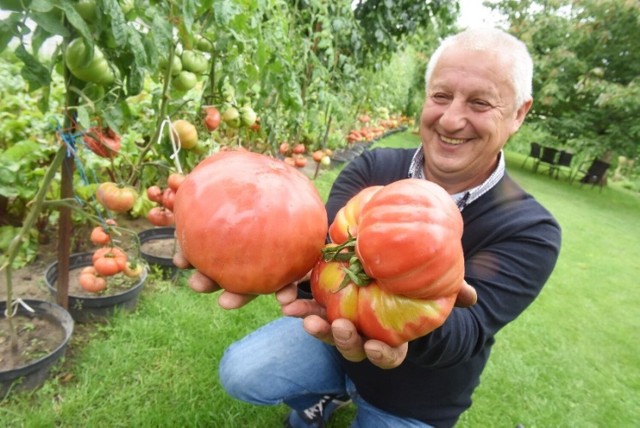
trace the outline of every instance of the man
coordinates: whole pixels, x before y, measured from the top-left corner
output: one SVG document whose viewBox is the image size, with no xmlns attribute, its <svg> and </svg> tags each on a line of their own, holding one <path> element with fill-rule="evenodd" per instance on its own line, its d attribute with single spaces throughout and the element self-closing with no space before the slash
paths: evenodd
<svg viewBox="0 0 640 428">
<path fill-rule="evenodd" d="M 297 299 L 295 286 L 287 286 L 276 294 L 285 316 L 267 325 L 229 347 L 219 365 L 221 383 L 232 396 L 258 405 L 285 403 L 293 409 L 287 418 L 286 426 L 323 426 L 336 408 L 351 400 L 358 409 L 353 427 L 451 427 L 471 404 L 471 397 L 484 368 L 496 333 L 525 309 L 535 299 L 554 268 L 560 248 L 560 228 L 552 216 L 505 173 L 503 148 L 510 136 L 519 129 L 532 104 L 531 89 L 533 64 L 524 44 L 500 29 L 469 29 L 445 40 L 430 59 L 426 73 L 426 97 L 420 123 L 421 149 L 379 149 L 366 152 L 347 165 L 335 182 L 326 205 L 330 221 L 349 198 L 365 187 L 386 184 L 409 177 L 429 180 L 442 186 L 458 204 L 464 220 L 465 281 L 469 284 L 458 296 L 458 305 L 442 326 L 426 336 L 395 347 L 361 337 L 351 322 L 341 318 L 330 325 L 323 317 L 324 311 L 313 299 Z M 224 292 L 218 300 L 223 308 L 240 307 L 252 298 Z M 198 291 L 215 291 L 216 285 L 200 275 L 193 276 L 191 286 Z M 185 265 L 179 256 L 176 263 Z"/>
</svg>

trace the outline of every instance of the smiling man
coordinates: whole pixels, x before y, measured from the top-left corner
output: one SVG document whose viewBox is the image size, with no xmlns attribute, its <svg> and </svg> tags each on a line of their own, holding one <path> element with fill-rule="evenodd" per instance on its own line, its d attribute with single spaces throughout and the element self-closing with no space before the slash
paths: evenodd
<svg viewBox="0 0 640 428">
<path fill-rule="evenodd" d="M 503 31 L 489 28 L 467 30 L 445 40 L 431 58 L 426 71 L 426 97 L 420 123 L 421 147 L 417 149 L 379 149 L 367 151 L 347 165 L 333 184 L 326 206 L 330 222 L 350 198 L 366 187 L 387 184 L 410 177 L 429 180 L 443 187 L 456 202 L 465 224 L 462 240 L 466 286 L 458 296 L 458 303 L 442 326 L 427 335 L 395 347 L 361 336 L 351 322 L 341 318 L 329 323 L 322 308 L 313 299 L 299 299 L 294 284 L 275 293 L 284 316 L 229 346 L 219 365 L 221 384 L 233 397 L 259 405 L 287 404 L 292 410 L 284 423 L 293 427 L 322 427 L 337 408 L 352 400 L 357 410 L 352 427 L 450 427 L 471 404 L 471 397 L 479 382 L 498 331 L 521 314 L 535 299 L 554 268 L 560 249 L 560 228 L 553 216 L 507 174 L 502 150 L 511 135 L 518 130 L 530 108 L 533 65 L 525 44 Z M 246 304 L 252 297 L 223 292 L 218 302 L 230 309 Z M 200 291 L 215 291 L 217 287 L 201 275 L 194 275 L 191 286 Z"/>
</svg>

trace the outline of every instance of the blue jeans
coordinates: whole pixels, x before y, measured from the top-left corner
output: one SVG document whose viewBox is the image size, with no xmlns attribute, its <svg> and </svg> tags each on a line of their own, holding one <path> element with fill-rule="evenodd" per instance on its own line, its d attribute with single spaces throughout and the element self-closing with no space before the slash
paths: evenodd
<svg viewBox="0 0 640 428">
<path fill-rule="evenodd" d="M 243 401 L 259 405 L 273 405 L 284 403 L 293 409 L 301 411 L 315 404 L 326 394 L 348 394 L 358 410 L 352 428 L 407 427 L 424 428 L 430 426 L 418 420 L 396 416 L 370 405 L 360 397 L 353 384 L 341 368 L 337 354 L 333 347 L 315 338 L 304 331 L 301 319 L 285 317 L 276 320 L 251 333 L 228 348 L 220 361 L 219 374 L 222 385 L 231 396 Z"/>
</svg>

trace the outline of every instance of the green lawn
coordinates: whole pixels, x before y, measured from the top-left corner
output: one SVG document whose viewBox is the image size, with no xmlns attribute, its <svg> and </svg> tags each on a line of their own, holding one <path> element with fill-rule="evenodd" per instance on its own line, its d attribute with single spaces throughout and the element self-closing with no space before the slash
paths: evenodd
<svg viewBox="0 0 640 428">
<path fill-rule="evenodd" d="M 530 172 L 530 167 L 520 168 L 524 155 L 507 153 L 509 172 L 556 216 L 563 229 L 563 245 L 558 265 L 540 296 L 522 316 L 499 333 L 489 364 L 474 397 L 474 405 L 461 419 L 459 427 L 513 427 L 520 422 L 526 427 L 636 427 L 640 410 L 640 296 L 635 281 L 640 275 L 640 197 L 618 188 L 592 189 Z M 286 407 L 257 407 L 235 401 L 224 393 L 217 382 L 217 362 L 228 344 L 280 314 L 273 298 L 266 296 L 237 311 L 224 311 L 216 305 L 215 295 L 199 295 L 189 290 L 183 280 L 175 284 L 153 277 L 148 283 L 135 313 L 116 314 L 107 325 L 101 326 L 90 340 L 72 345 L 73 356 L 40 390 L 11 396 L 0 404 L 0 425 L 11 427 L 114 427 L 118 426 L 155 427 L 197 426 L 210 427 L 279 427 L 286 412 Z M 383 140 L 384 145 L 418 145 L 416 137 L 405 132 Z M 316 182 L 324 198 L 337 171 L 325 172 Z M 346 427 L 354 408 L 346 408 L 330 423 L 334 427 Z"/>
</svg>

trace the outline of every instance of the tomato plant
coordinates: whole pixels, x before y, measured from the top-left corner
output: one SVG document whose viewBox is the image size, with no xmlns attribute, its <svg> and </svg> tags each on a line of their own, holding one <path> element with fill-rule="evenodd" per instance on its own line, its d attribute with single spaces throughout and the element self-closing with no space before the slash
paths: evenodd
<svg viewBox="0 0 640 428">
<path fill-rule="evenodd" d="M 329 229 L 329 234 L 333 242 L 325 247 L 322 259 L 315 265 L 311 278 L 312 293 L 317 301 L 326 306 L 329 321 L 342 317 L 350 319 L 364 336 L 384 341 L 394 346 L 426 334 L 438 327 L 445 321 L 452 309 L 457 295 L 464 281 L 464 260 L 461 242 L 463 223 L 459 210 L 446 191 L 433 183 L 424 180 L 406 179 L 383 186 L 368 187 L 350 199 L 337 214 Z"/>
<path fill-rule="evenodd" d="M 177 239 L 186 258 L 193 266 L 226 289 L 237 293 L 262 294 L 270 293 L 303 276 L 314 266 L 324 245 L 327 229 L 327 217 L 323 202 L 310 180 L 300 172 L 276 159 L 247 151 L 224 151 L 211 156 L 198 164 L 186 178 L 177 191 L 174 208 Z"/>
</svg>

